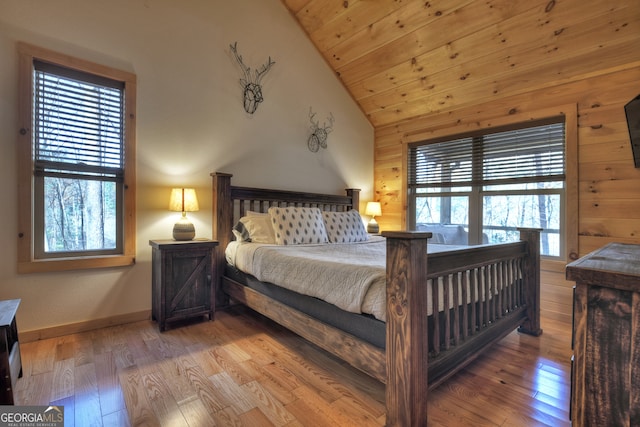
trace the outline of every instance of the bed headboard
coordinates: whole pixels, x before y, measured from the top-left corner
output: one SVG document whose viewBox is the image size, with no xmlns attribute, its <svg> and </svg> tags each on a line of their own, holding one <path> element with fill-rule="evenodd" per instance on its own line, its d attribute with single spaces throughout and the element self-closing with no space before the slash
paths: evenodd
<svg viewBox="0 0 640 427">
<path fill-rule="evenodd" d="M 231 174 L 216 172 L 212 172 L 212 239 L 219 241 L 218 260 L 218 267 L 222 268 L 224 264 L 224 250 L 233 237 L 232 229 L 235 223 L 249 210 L 259 212 L 267 212 L 268 208 L 273 206 L 284 207 L 288 206 L 307 207 L 317 207 L 324 211 L 347 211 L 351 209 L 359 210 L 359 197 L 360 189 L 346 189 L 346 195 L 337 195 L 266 189 L 234 186 L 231 185 Z"/>
</svg>

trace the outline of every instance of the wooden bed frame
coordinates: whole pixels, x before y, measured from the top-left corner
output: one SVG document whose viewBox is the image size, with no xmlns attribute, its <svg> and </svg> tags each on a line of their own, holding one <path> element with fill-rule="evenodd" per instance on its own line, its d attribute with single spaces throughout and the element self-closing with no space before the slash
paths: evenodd
<svg viewBox="0 0 640 427">
<path fill-rule="evenodd" d="M 216 259 L 219 276 L 216 289 L 218 301 L 233 299 L 272 319 L 308 340 L 386 384 L 386 426 L 406 426 L 427 425 L 427 391 L 440 384 L 480 355 L 487 348 L 514 330 L 536 336 L 540 335 L 540 282 L 539 229 L 520 229 L 520 242 L 479 246 L 427 255 L 427 240 L 432 233 L 404 231 L 382 232 L 387 242 L 387 300 L 386 351 L 315 319 L 240 284 L 225 275 L 225 260 L 224 249 L 232 239 L 232 226 L 248 210 L 264 212 L 271 206 L 313 206 L 323 210 L 342 211 L 359 208 L 359 189 L 348 189 L 345 196 L 329 195 L 231 186 L 231 174 L 213 173 L 213 239 L 220 241 Z M 473 304 L 463 304 L 457 309 L 438 311 L 436 301 L 443 300 L 446 307 L 452 301 L 478 301 L 481 294 L 494 294 L 493 298 Z M 433 303 L 433 323 L 438 326 L 429 337 L 427 309 Z M 433 286 L 425 285 L 429 280 Z"/>
</svg>

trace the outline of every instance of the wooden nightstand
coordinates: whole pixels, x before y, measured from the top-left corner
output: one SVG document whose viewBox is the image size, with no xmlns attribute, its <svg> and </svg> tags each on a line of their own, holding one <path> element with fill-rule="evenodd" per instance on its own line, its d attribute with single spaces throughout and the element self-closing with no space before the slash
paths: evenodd
<svg viewBox="0 0 640 427">
<path fill-rule="evenodd" d="M 216 271 L 214 260 L 214 251 L 219 242 L 211 240 L 196 240 L 186 241 L 164 240 L 150 240 L 149 243 L 152 247 L 152 316 L 158 323 L 160 331 L 164 331 L 168 323 L 176 321 L 205 315 L 212 321 L 215 308 L 215 292 L 214 288 Z"/>
</svg>

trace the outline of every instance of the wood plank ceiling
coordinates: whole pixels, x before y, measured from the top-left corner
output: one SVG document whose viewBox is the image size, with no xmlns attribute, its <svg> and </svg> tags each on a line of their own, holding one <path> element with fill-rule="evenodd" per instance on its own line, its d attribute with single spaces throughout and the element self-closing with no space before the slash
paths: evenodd
<svg viewBox="0 0 640 427">
<path fill-rule="evenodd" d="M 612 68 L 639 60 L 637 49 L 629 49 L 629 42 L 638 36 L 638 16 L 640 8 L 636 0 L 327 0 L 282 0 L 376 128 L 432 113 L 444 112 L 584 77 L 595 69 Z"/>
</svg>

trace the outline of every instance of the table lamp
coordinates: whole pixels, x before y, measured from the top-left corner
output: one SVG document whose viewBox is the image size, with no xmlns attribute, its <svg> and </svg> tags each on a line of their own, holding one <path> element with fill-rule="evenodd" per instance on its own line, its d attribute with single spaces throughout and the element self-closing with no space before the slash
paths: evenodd
<svg viewBox="0 0 640 427">
<path fill-rule="evenodd" d="M 196 195 L 195 189 L 191 188 L 172 188 L 169 207 L 169 211 L 175 211 L 182 212 L 182 215 L 179 221 L 175 223 L 173 230 L 173 238 L 178 241 L 191 240 L 195 237 L 195 229 L 192 223 L 186 218 L 186 212 L 198 211 L 199 207 Z"/>
<path fill-rule="evenodd" d="M 371 234 L 379 233 L 379 226 L 375 220 L 375 216 L 381 216 L 381 206 L 380 202 L 367 202 L 365 210 L 365 215 L 370 215 L 371 219 L 368 223 L 367 228 L 367 232 Z"/>
</svg>

